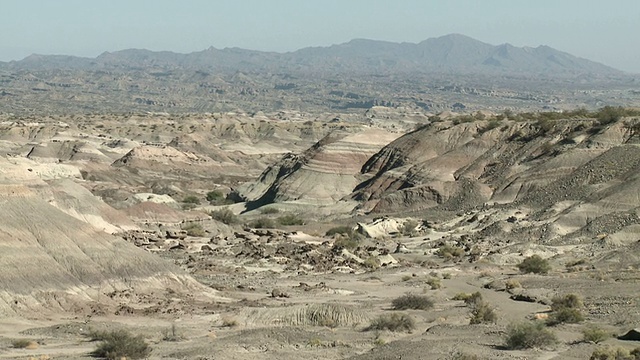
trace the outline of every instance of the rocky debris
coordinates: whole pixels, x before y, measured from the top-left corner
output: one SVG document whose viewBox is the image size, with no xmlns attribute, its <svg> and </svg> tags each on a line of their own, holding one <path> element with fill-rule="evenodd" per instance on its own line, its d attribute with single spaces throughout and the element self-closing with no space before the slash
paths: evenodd
<svg viewBox="0 0 640 360">
<path fill-rule="evenodd" d="M 180 264 L 191 271 L 209 268 L 221 263 L 224 258 L 231 259 L 238 264 L 260 262 L 257 266 L 269 266 L 274 265 L 288 271 L 303 271 L 324 272 L 339 271 L 353 272 L 377 266 L 395 266 L 399 262 L 390 254 L 390 250 L 383 242 L 348 250 L 329 241 L 291 241 L 301 234 L 297 232 L 288 232 L 276 229 L 252 229 L 248 228 L 228 236 L 218 235 L 211 238 L 204 244 L 201 239 L 193 239 L 178 231 L 131 231 L 121 234 L 124 239 L 150 251 L 182 251 L 186 257 Z"/>
</svg>

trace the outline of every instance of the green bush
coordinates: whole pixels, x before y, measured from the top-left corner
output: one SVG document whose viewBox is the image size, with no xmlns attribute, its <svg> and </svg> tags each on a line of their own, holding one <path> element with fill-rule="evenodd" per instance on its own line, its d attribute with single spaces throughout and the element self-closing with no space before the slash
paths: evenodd
<svg viewBox="0 0 640 360">
<path fill-rule="evenodd" d="M 123 358 L 132 359 L 140 359 L 148 357 L 151 350 L 144 340 L 141 336 L 134 336 L 130 333 L 124 330 L 116 330 L 101 334 L 101 342 L 91 354 L 92 356 L 114 360 Z"/>
<path fill-rule="evenodd" d="M 519 264 L 517 266 L 519 270 L 523 273 L 546 274 L 551 270 L 551 266 L 547 260 L 542 258 L 538 255 L 534 255 L 525 259 Z"/>
<path fill-rule="evenodd" d="M 599 327 L 594 325 L 590 325 L 582 329 L 583 339 L 584 342 L 596 343 L 596 344 L 601 342 L 611 337 L 611 333 Z"/>
<path fill-rule="evenodd" d="M 279 216 L 277 220 L 280 225 L 287 226 L 300 225 L 304 225 L 304 220 L 300 219 L 300 218 L 293 214 L 287 214 L 285 215 L 280 217 Z"/>
<path fill-rule="evenodd" d="M 512 324 L 508 327 L 505 340 L 505 347 L 512 350 L 523 349 L 547 347 L 557 343 L 557 338 L 553 332 L 546 328 L 544 322 L 524 322 L 522 323 Z"/>
<path fill-rule="evenodd" d="M 203 237 L 205 236 L 205 232 L 203 228 L 200 224 L 194 223 L 190 223 L 182 226 L 182 230 L 186 231 L 188 236 L 199 237 Z"/>
<path fill-rule="evenodd" d="M 372 321 L 370 325 L 365 329 L 366 331 L 377 330 L 388 330 L 393 332 L 406 331 L 410 331 L 415 328 L 415 324 L 412 318 L 405 314 L 399 314 L 395 313 L 391 314 L 382 315 Z"/>
<path fill-rule="evenodd" d="M 249 225 L 250 227 L 259 229 L 260 228 L 265 228 L 269 229 L 271 228 L 275 228 L 276 226 L 275 222 L 271 219 L 263 217 L 250 222 Z"/>
<path fill-rule="evenodd" d="M 213 219 L 221 222 L 225 224 L 230 225 L 235 224 L 239 222 L 239 218 L 234 214 L 234 212 L 228 209 L 220 209 L 222 210 L 213 211 L 208 214 L 213 217 Z"/>
<path fill-rule="evenodd" d="M 417 310 L 428 310 L 434 307 L 434 303 L 429 297 L 420 295 L 410 294 L 406 294 L 392 300 L 392 305 L 394 310 L 406 310 L 410 309 Z"/>
</svg>

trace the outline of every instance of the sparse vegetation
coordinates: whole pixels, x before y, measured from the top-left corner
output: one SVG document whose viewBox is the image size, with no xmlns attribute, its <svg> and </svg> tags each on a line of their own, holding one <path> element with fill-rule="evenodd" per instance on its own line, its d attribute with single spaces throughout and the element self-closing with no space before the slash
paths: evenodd
<svg viewBox="0 0 640 360">
<path fill-rule="evenodd" d="M 547 324 L 552 326 L 563 323 L 576 323 L 584 321 L 584 316 L 581 311 L 583 304 L 582 300 L 575 294 L 566 294 L 568 295 L 553 297 L 551 306 L 552 312 L 547 320 Z"/>
<path fill-rule="evenodd" d="M 589 325 L 582 329 L 583 339 L 584 342 L 596 343 L 597 344 L 611 337 L 612 334 L 598 326 L 594 325 Z"/>
<path fill-rule="evenodd" d="M 428 277 L 427 278 L 425 281 L 430 287 L 433 290 L 440 289 L 442 286 L 441 279 L 436 277 L 430 277 L 432 276 Z"/>
<path fill-rule="evenodd" d="M 443 245 L 437 250 L 436 255 L 447 260 L 451 260 L 459 258 L 465 255 L 465 252 L 463 248 L 449 245 L 450 244 L 447 244 Z"/>
<path fill-rule="evenodd" d="M 497 320 L 497 314 L 494 308 L 489 305 L 488 303 L 483 300 L 479 300 L 473 304 L 471 312 L 471 317 L 470 324 L 495 323 Z"/>
<path fill-rule="evenodd" d="M 91 355 L 95 357 L 104 358 L 111 360 L 118 360 L 122 358 L 133 359 L 139 359 L 146 358 L 149 354 L 151 350 L 144 340 L 141 336 L 135 336 L 125 330 L 116 330 L 114 331 L 100 333 L 101 339 L 99 339 L 101 342 L 93 352 Z"/>
<path fill-rule="evenodd" d="M 173 323 L 170 328 L 166 329 L 163 334 L 163 340 L 166 341 L 171 342 L 175 342 L 183 340 L 183 337 L 178 333 L 176 324 L 174 323 Z"/>
<path fill-rule="evenodd" d="M 222 327 L 231 328 L 235 327 L 239 325 L 238 321 L 236 319 L 232 317 L 223 317 L 222 320 Z"/>
<path fill-rule="evenodd" d="M 508 327 L 505 340 L 505 348 L 512 350 L 549 347 L 557 343 L 557 337 L 553 332 L 546 328 L 544 322 L 524 322 L 512 324 Z"/>
<path fill-rule="evenodd" d="M 11 344 L 13 348 L 22 349 L 33 347 L 37 345 L 34 341 L 27 339 L 18 339 L 13 341 L 12 340 Z"/>
<path fill-rule="evenodd" d="M 461 352 L 456 352 L 451 356 L 450 360 L 480 360 L 482 359 L 478 356 L 474 354 L 470 354 Z"/>
<path fill-rule="evenodd" d="M 197 223 L 189 223 L 182 226 L 182 230 L 186 231 L 187 235 L 189 236 L 198 237 L 202 237 L 206 236 L 205 231 L 201 225 Z"/>
<path fill-rule="evenodd" d="M 182 202 L 186 204 L 190 204 L 199 205 L 200 203 L 200 199 L 197 197 L 193 195 L 189 195 L 184 197 Z"/>
<path fill-rule="evenodd" d="M 239 223 L 239 219 L 237 215 L 233 214 L 235 213 L 229 209 L 220 209 L 222 210 L 218 210 L 210 212 L 209 214 L 213 219 L 221 222 L 228 225 L 232 225 L 238 223 Z"/>
<path fill-rule="evenodd" d="M 287 214 L 285 215 L 280 217 L 279 216 L 277 220 L 279 224 L 285 226 L 304 225 L 305 221 L 297 216 L 298 215 L 292 214 Z"/>
<path fill-rule="evenodd" d="M 275 228 L 276 226 L 275 222 L 271 219 L 265 217 L 261 217 L 249 223 L 250 227 L 259 229 L 260 228 L 267 228 L 267 229 L 271 228 Z"/>
<path fill-rule="evenodd" d="M 397 298 L 393 299 L 392 306 L 394 310 L 406 310 L 410 309 L 415 310 L 428 310 L 434 307 L 434 303 L 429 297 L 421 295 L 410 294 L 406 294 Z"/>
<path fill-rule="evenodd" d="M 269 215 L 276 214 L 280 212 L 279 209 L 278 209 L 274 207 L 266 207 L 260 209 L 260 213 L 264 215 Z"/>
<path fill-rule="evenodd" d="M 388 330 L 393 332 L 408 331 L 412 331 L 415 327 L 415 323 L 413 319 L 407 314 L 402 314 L 394 313 L 392 314 L 388 314 L 382 315 L 373 320 L 369 326 L 365 329 L 366 331 L 377 330 Z"/>
<path fill-rule="evenodd" d="M 548 260 L 542 258 L 538 255 L 533 255 L 527 258 L 526 258 L 518 265 L 518 269 L 523 273 L 547 274 L 552 269 L 548 261 Z"/>
<path fill-rule="evenodd" d="M 223 192 L 218 190 L 212 190 L 214 191 L 209 191 L 206 195 L 206 200 L 212 205 L 222 205 L 230 203 L 232 201 L 227 200 Z"/>
<path fill-rule="evenodd" d="M 518 280 L 514 279 L 509 279 L 505 281 L 505 286 L 507 290 L 511 290 L 517 288 L 521 288 L 522 286 Z"/>
<path fill-rule="evenodd" d="M 350 236 L 352 235 L 354 231 L 352 227 L 348 226 L 338 226 L 330 229 L 324 235 L 330 237 L 338 234 Z"/>
<path fill-rule="evenodd" d="M 640 360 L 640 348 L 637 348 L 631 351 L 621 347 L 603 346 L 595 349 L 589 359 L 590 360 Z"/>
</svg>

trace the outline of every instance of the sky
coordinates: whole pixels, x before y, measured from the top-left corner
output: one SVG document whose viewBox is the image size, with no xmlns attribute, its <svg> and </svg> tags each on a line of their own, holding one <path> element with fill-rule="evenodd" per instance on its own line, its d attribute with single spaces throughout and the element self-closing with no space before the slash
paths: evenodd
<svg viewBox="0 0 640 360">
<path fill-rule="evenodd" d="M 508 43 L 517 46 L 548 46 L 629 72 L 640 73 L 640 0 L 348 0 L 0 0 L 0 61 L 19 60 L 31 54 L 58 54 L 94 57 L 104 52 L 135 48 L 186 53 L 210 48 L 238 47 L 255 50 L 285 52 L 311 46 L 326 46 L 347 42 L 355 38 L 416 43 L 429 38 L 455 33 L 463 34 L 493 45 Z"/>
</svg>

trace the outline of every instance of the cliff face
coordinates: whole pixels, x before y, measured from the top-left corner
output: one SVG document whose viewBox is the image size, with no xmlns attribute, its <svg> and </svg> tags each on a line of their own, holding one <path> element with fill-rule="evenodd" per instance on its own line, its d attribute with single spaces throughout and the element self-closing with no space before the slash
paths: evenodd
<svg viewBox="0 0 640 360">
<path fill-rule="evenodd" d="M 360 171 L 364 163 L 383 146 L 400 135 L 379 129 L 363 128 L 353 132 L 335 131 L 324 138 L 300 155 L 287 154 L 278 163 L 266 169 L 257 181 L 239 189 L 239 193 L 244 199 L 261 204 L 273 202 L 287 202 L 294 201 L 300 203 L 323 204 L 331 204 L 350 194 L 355 187 L 361 180 Z"/>
</svg>

